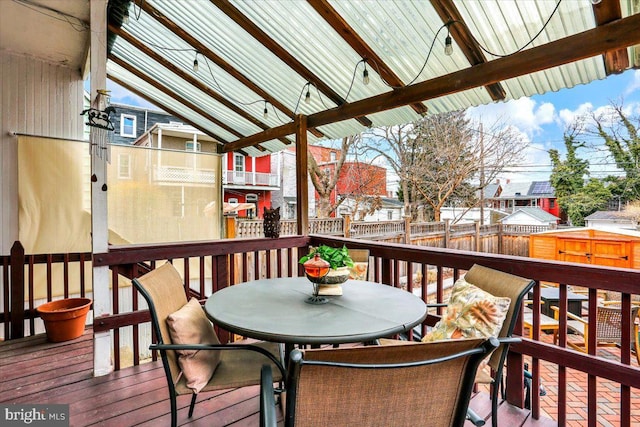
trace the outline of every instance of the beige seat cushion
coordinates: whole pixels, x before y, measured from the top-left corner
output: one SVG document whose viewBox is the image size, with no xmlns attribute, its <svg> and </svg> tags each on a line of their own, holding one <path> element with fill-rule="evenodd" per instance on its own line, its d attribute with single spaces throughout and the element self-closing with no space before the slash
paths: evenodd
<svg viewBox="0 0 640 427">
<path fill-rule="evenodd" d="M 173 344 L 220 344 L 211 323 L 206 316 L 200 304 L 196 298 L 192 298 L 187 304 L 167 317 L 167 323 Z M 195 393 L 200 392 L 214 374 L 220 360 L 220 351 L 212 350 L 178 350 L 178 362 L 187 385 Z"/>
<path fill-rule="evenodd" d="M 508 312 L 511 300 L 507 297 L 496 297 L 461 278 L 454 285 L 446 311 L 440 321 L 423 337 L 422 341 L 427 342 L 441 340 L 461 338 L 486 338 L 498 336 Z"/>
</svg>

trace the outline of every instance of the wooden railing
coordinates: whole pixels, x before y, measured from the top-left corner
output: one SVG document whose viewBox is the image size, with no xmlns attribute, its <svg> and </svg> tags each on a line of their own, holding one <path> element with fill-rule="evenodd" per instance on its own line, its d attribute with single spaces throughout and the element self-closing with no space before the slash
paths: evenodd
<svg viewBox="0 0 640 427">
<path fill-rule="evenodd" d="M 127 247 L 112 247 L 108 253 L 94 255 L 95 266 L 108 266 L 112 269 L 113 314 L 94 320 L 94 331 L 113 331 L 115 369 L 131 364 L 136 364 L 153 355 L 148 354 L 148 313 L 127 279 L 141 274 L 167 259 L 177 266 L 190 286 L 191 293 L 202 299 L 221 288 L 256 278 L 302 276 L 298 262 L 300 251 L 305 251 L 308 245 L 326 244 L 368 249 L 371 253 L 369 280 L 405 289 L 418 294 L 428 303 L 445 301 L 447 287 L 475 263 L 535 280 L 537 284 L 533 291 L 533 336 L 512 347 L 507 364 L 507 395 L 509 403 L 522 407 L 524 397 L 522 367 L 526 358 L 533 376 L 533 385 L 540 381 L 541 363 L 557 366 L 558 384 L 545 384 L 556 393 L 558 425 L 566 425 L 569 387 L 567 372 L 571 370 L 581 372 L 588 377 L 588 425 L 597 426 L 597 401 L 600 382 L 606 381 L 619 391 L 619 425 L 630 426 L 632 389 L 640 389 L 640 369 L 631 364 L 631 295 L 640 293 L 640 271 L 482 253 L 313 235 L 284 237 L 279 239 L 252 239 Z M 590 353 L 586 355 L 567 348 L 566 316 L 568 308 L 567 294 L 569 287 L 579 287 L 588 291 L 588 313 L 596 313 L 598 291 L 620 291 L 623 311 L 621 354 L 619 361 L 597 356 L 595 342 L 589 345 Z M 540 282 L 557 283 L 560 291 L 560 323 L 559 346 L 542 342 L 540 331 Z M 534 418 L 540 416 L 540 395 L 533 393 L 531 406 Z M 3 257 L 3 276 L 7 277 L 13 269 Z M 218 329 L 221 340 L 230 342 L 234 338 L 225 331 Z M 589 316 L 590 330 L 595 329 L 596 318 Z M 515 331 L 522 336 L 523 328 L 520 321 Z M 6 330 L 7 308 L 3 315 Z M 33 265 L 41 259 L 33 255 Z M 58 256 L 45 256 L 53 262 Z M 132 353 L 131 360 L 127 360 L 126 353 Z M 8 293 L 4 279 L 4 295 Z"/>
<path fill-rule="evenodd" d="M 40 304 L 64 297 L 76 296 L 85 297 L 91 294 L 88 284 L 90 280 L 92 254 L 88 252 L 84 253 L 26 254 L 20 242 L 15 242 L 9 256 L 0 256 L 0 260 L 2 267 L 2 312 L 0 316 L 3 327 L 2 331 L 4 339 L 22 338 L 26 335 L 33 335 L 45 329 L 36 327 L 36 320 L 38 316 L 35 309 Z"/>
<path fill-rule="evenodd" d="M 477 223 L 452 224 L 448 221 L 413 223 L 407 220 L 375 222 L 353 222 L 344 218 L 309 219 L 309 234 L 318 234 L 370 240 L 393 243 L 408 243 L 413 245 L 468 250 L 491 253 L 529 256 L 529 235 L 556 228 L 551 226 L 532 226 L 499 224 L 481 225 Z M 240 237 L 242 238 L 263 237 L 263 221 L 259 219 L 248 220 L 238 219 L 232 228 L 235 234 L 226 236 L 230 238 Z M 296 220 L 281 220 L 281 236 L 288 236 L 297 234 Z"/>
</svg>

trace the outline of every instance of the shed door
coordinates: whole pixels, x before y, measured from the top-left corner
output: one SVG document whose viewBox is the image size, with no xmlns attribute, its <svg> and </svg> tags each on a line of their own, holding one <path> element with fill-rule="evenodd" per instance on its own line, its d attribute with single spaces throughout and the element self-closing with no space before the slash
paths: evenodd
<svg viewBox="0 0 640 427">
<path fill-rule="evenodd" d="M 573 262 L 616 267 L 630 267 L 629 253 L 628 251 L 629 245 L 627 242 L 602 240 L 558 239 L 558 260 L 563 261 Z"/>
<path fill-rule="evenodd" d="M 597 265 L 617 267 L 630 267 L 629 253 L 628 250 L 629 246 L 628 242 L 616 241 L 604 241 L 594 240 L 591 242 L 592 248 L 592 263 Z"/>
<path fill-rule="evenodd" d="M 590 240 L 566 239 L 558 239 L 558 260 L 562 261 L 584 263 L 591 263 L 591 244 Z"/>
</svg>

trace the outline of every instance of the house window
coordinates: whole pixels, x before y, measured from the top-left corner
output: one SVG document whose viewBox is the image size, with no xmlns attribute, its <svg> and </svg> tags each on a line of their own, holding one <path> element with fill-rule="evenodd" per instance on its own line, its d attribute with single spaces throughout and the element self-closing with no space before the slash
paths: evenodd
<svg viewBox="0 0 640 427">
<path fill-rule="evenodd" d="M 201 144 L 196 142 L 194 151 L 194 143 L 191 141 L 186 141 L 185 144 L 185 149 L 186 151 L 190 151 L 201 152 Z"/>
<path fill-rule="evenodd" d="M 228 203 L 233 204 L 238 204 L 238 199 L 236 198 L 229 198 L 228 201 Z"/>
<path fill-rule="evenodd" d="M 387 220 L 393 220 L 393 212 L 391 211 L 387 211 Z"/>
<path fill-rule="evenodd" d="M 244 172 L 245 168 L 245 165 L 244 156 L 240 154 L 234 154 L 234 170 L 237 172 Z"/>
<path fill-rule="evenodd" d="M 132 179 L 131 172 L 131 156 L 128 154 L 119 154 L 118 159 L 118 179 Z"/>
<path fill-rule="evenodd" d="M 554 209 L 555 207 L 555 200 L 551 199 L 549 201 L 549 207 L 550 209 Z"/>
<path fill-rule="evenodd" d="M 330 160 L 331 162 L 335 162 L 336 160 L 336 152 L 332 151 L 330 153 Z"/>
<path fill-rule="evenodd" d="M 127 137 L 136 138 L 136 119 L 137 119 L 135 115 L 122 114 L 120 122 L 120 135 L 123 137 Z"/>
</svg>

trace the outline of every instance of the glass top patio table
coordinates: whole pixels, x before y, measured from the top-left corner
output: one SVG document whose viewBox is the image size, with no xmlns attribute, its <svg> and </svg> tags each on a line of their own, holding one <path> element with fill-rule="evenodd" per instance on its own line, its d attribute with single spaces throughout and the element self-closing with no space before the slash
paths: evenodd
<svg viewBox="0 0 640 427">
<path fill-rule="evenodd" d="M 343 292 L 342 296 L 328 296 L 329 302 L 321 305 L 308 304 L 304 301 L 312 294 L 313 286 L 306 277 L 265 279 L 237 284 L 216 292 L 209 297 L 205 304 L 206 313 L 214 323 L 231 332 L 247 337 L 276 342 L 292 344 L 336 344 L 354 342 L 364 342 L 408 331 L 425 319 L 428 309 L 422 300 L 409 292 L 373 282 L 350 280 L 342 284 Z"/>
</svg>

